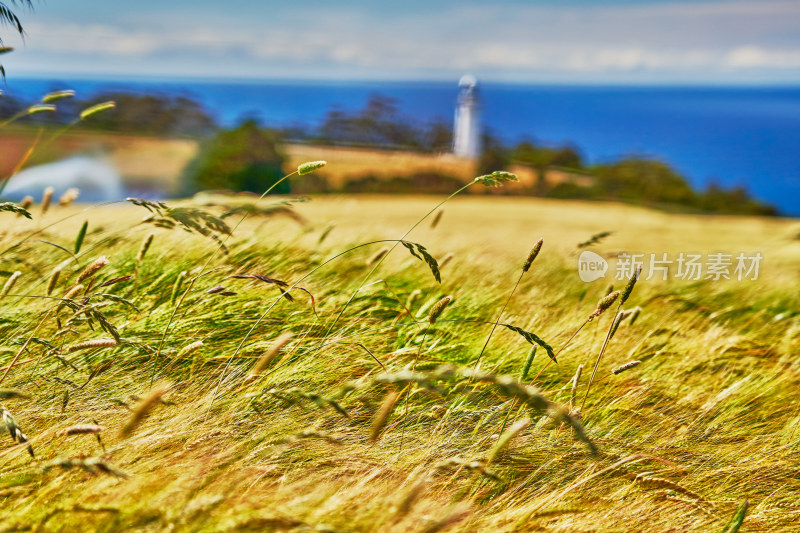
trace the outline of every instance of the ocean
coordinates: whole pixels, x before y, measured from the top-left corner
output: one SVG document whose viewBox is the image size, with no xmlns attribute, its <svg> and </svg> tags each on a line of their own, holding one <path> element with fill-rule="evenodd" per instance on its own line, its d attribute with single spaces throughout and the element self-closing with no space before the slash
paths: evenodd
<svg viewBox="0 0 800 533">
<path fill-rule="evenodd" d="M 588 163 L 607 162 L 626 155 L 642 155 L 666 161 L 698 188 L 714 182 L 727 186 L 744 186 L 758 199 L 774 204 L 785 214 L 800 216 L 800 87 L 694 87 L 638 86 L 634 87 L 485 84 L 479 84 L 483 124 L 491 133 L 510 142 L 528 139 L 551 145 L 569 144 L 578 148 Z M 452 121 L 458 88 L 457 82 L 254 82 L 224 83 L 173 80 L 159 81 L 46 80 L 9 78 L 5 92 L 29 100 L 55 89 L 73 89 L 84 98 L 101 91 L 122 90 L 150 94 L 184 95 L 200 101 L 222 125 L 232 125 L 244 118 L 255 118 L 270 126 L 315 125 L 321 122 L 330 109 L 359 110 L 374 93 L 395 99 L 403 116 L 422 123 L 438 119 Z"/>
</svg>

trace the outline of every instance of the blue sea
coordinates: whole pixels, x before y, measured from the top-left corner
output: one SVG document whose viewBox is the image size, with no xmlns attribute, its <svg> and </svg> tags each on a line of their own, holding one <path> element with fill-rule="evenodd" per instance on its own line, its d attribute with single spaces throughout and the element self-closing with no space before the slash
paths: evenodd
<svg viewBox="0 0 800 533">
<path fill-rule="evenodd" d="M 568 144 L 577 147 L 590 164 L 608 161 L 627 155 L 644 155 L 668 162 L 699 188 L 715 182 L 728 186 L 744 186 L 756 197 L 777 206 L 785 214 L 800 215 L 800 87 L 641 87 L 485 84 L 480 85 L 483 124 L 491 133 L 511 142 L 526 138 L 551 145 Z M 404 117 L 423 123 L 438 119 L 452 121 L 458 88 L 456 83 L 428 82 L 254 82 L 226 83 L 187 81 L 128 81 L 8 79 L 6 93 L 32 100 L 53 89 L 74 89 L 84 98 L 101 91 L 123 90 L 149 94 L 185 95 L 198 100 L 225 126 L 250 117 L 272 126 L 317 125 L 331 109 L 359 110 L 373 93 L 394 98 Z"/>
</svg>

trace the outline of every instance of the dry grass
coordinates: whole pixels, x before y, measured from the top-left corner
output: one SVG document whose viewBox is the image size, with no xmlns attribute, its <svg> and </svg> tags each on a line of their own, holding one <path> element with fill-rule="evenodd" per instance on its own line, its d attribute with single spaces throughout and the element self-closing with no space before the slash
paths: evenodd
<svg viewBox="0 0 800 533">
<path fill-rule="evenodd" d="M 294 291 L 290 302 L 271 284 L 229 276 L 253 273 L 292 283 L 355 243 L 397 238 L 432 205 L 426 198 L 326 198 L 297 206 L 308 226 L 285 219 L 247 219 L 226 243 L 230 254 L 217 253 L 218 243 L 203 236 L 141 223 L 142 208 L 52 207 L 43 220 L 24 221 L 6 213 L 11 225 L 1 237 L 5 272 L 23 272 L 2 303 L 0 366 L 10 367 L 0 397 L 29 442 L 0 442 L 1 530 L 172 531 L 719 531 L 744 509 L 741 531 L 795 531 L 800 504 L 798 483 L 800 340 L 797 287 L 800 258 L 797 220 L 670 215 L 626 206 L 511 198 L 456 198 L 435 229 L 424 223 L 408 237 L 439 257 L 453 253 L 438 285 L 425 264 L 400 247 L 386 256 L 372 279 L 361 287 L 367 261 L 383 244 L 359 248 L 322 267 L 300 284 L 316 298 L 313 310 L 306 292 Z M 608 280 L 586 285 L 576 277 L 577 244 L 602 230 L 614 233 L 592 249 L 607 256 L 622 251 L 665 252 L 760 251 L 765 258 L 758 282 L 680 282 L 640 279 L 624 307 L 642 312 L 621 321 L 602 359 L 579 424 L 567 407 L 586 386 L 576 369 L 596 362 L 618 302 L 584 328 L 551 365 L 515 332 L 499 327 L 476 370 L 472 368 L 536 238 L 545 242 L 502 318 L 560 348 L 605 296 Z M 61 269 L 56 295 L 65 293 L 71 302 L 42 299 L 54 270 L 68 256 L 43 240 L 71 249 L 83 220 L 90 223 L 78 260 Z M 121 341 L 70 353 L 66 347 L 108 338 L 96 312 L 117 330 Z M 280 334 L 291 329 L 295 335 L 249 380 L 254 363 L 281 343 Z M 109 262 L 71 290 L 92 259 L 106 256 Z M 427 318 L 446 294 L 453 299 L 433 324 Z M 362 287 L 334 327 L 333 320 L 357 288 Z M 531 386 L 516 381 L 528 363 Z M 611 371 L 634 361 L 642 362 L 615 376 Z M 99 286 L 135 273 L 137 278 Z M 147 254 L 138 254 L 152 232 Z M 579 439 L 581 430 L 597 451 Z M 47 228 L 66 214 L 77 215 Z"/>
</svg>

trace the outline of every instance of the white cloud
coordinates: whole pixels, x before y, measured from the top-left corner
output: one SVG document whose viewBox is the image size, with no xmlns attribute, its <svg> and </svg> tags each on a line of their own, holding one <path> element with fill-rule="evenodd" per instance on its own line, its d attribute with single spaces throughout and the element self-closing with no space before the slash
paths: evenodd
<svg viewBox="0 0 800 533">
<path fill-rule="evenodd" d="M 744 46 L 735 49 L 727 54 L 725 64 L 731 68 L 736 69 L 768 68 L 789 69 L 795 69 L 800 68 L 800 49 L 790 50 L 768 50 L 753 46 Z"/>
<path fill-rule="evenodd" d="M 703 77 L 760 69 L 789 72 L 800 67 L 800 2 L 794 0 L 734 1 L 577 7 L 504 5 L 451 7 L 439 11 L 437 16 L 407 12 L 389 19 L 378 13 L 340 6 L 309 13 L 285 8 L 269 20 L 208 21 L 154 16 L 152 21 L 114 22 L 87 26 L 63 21 L 29 23 L 26 52 L 40 63 L 58 63 L 71 56 L 77 64 L 129 61 L 133 65 L 147 65 L 169 70 L 170 62 L 183 73 L 200 68 L 224 73 L 244 70 L 255 75 L 279 71 L 303 73 L 316 72 L 368 73 L 408 72 L 412 75 L 447 76 L 462 70 L 505 72 L 518 77 L 535 76 L 541 72 L 596 75 L 645 72 Z M 211 70 L 207 62 L 216 60 Z"/>
</svg>

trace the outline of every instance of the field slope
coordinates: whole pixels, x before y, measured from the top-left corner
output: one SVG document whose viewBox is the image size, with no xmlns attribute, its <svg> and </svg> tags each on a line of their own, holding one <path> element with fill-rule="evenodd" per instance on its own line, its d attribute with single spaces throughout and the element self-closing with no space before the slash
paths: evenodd
<svg viewBox="0 0 800 533">
<path fill-rule="evenodd" d="M 446 204 L 435 227 L 433 214 L 407 236 L 438 260 L 442 282 L 402 244 L 378 258 L 439 200 L 432 197 L 360 197 L 315 197 L 291 211 L 258 209 L 227 237 L 188 200 L 178 211 L 129 205 L 57 207 L 31 221 L 3 212 L 2 273 L 9 281 L 0 300 L 0 389 L 4 421 L 11 431 L 0 444 L 1 531 L 559 531 L 736 531 L 743 515 L 742 531 L 796 531 L 800 508 L 800 324 L 799 303 L 800 225 L 796 220 L 673 215 L 628 206 L 500 197 L 456 198 Z M 668 254 L 761 253 L 758 280 L 650 280 L 647 269 L 622 310 L 640 309 L 635 321 L 623 320 L 604 353 L 587 397 L 590 375 L 617 308 L 617 302 L 574 335 L 610 288 L 623 289 L 612 268 L 605 279 L 584 284 L 577 274 L 578 244 L 603 231 L 612 233 L 586 248 L 612 260 L 620 253 Z M 526 371 L 532 344 L 511 328 L 499 326 L 478 358 L 506 301 L 500 322 L 534 334 L 558 353 L 556 365 L 539 345 Z M 540 237 L 545 245 L 508 302 L 530 249 Z M 432 324 L 431 311 L 445 295 L 453 299 Z M 74 258 L 76 235 L 85 220 L 88 230 Z M 616 375 L 610 371 L 632 360 L 641 364 Z M 299 287 L 283 295 L 282 281 Z M 234 228 L 241 214 L 223 219 Z M 203 206 L 220 216 L 227 208 Z M 146 254 L 140 248 L 152 233 Z"/>
</svg>

